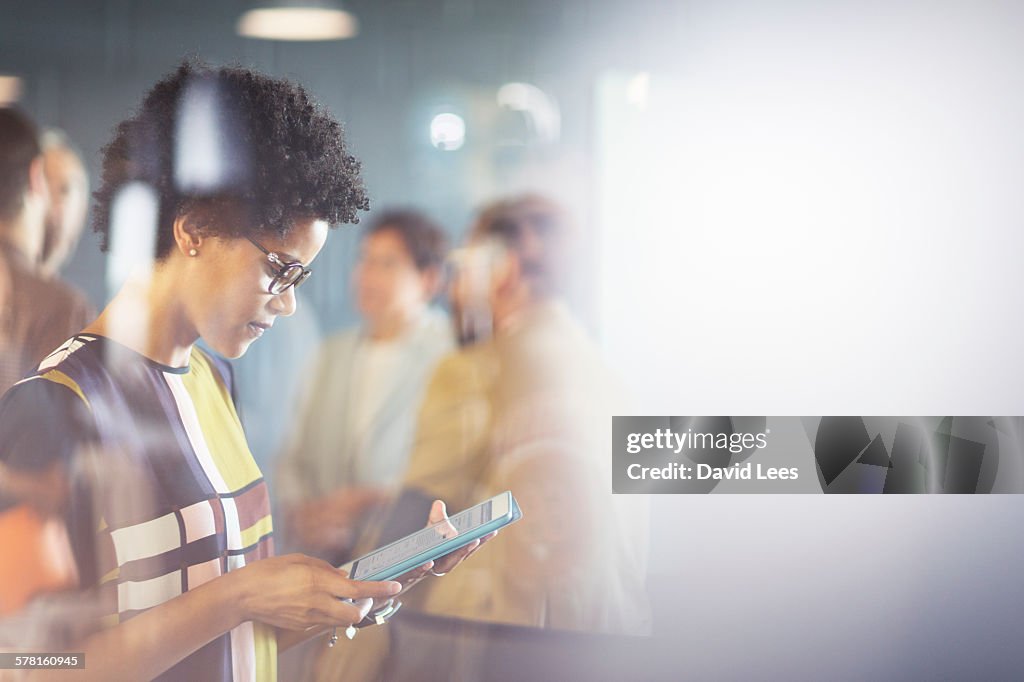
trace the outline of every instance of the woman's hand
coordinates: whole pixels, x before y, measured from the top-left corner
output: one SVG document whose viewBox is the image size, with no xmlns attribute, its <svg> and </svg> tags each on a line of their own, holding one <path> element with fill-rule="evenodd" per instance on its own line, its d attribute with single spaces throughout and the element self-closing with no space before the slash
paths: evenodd
<svg viewBox="0 0 1024 682">
<path fill-rule="evenodd" d="M 468 545 L 438 559 L 432 569 L 434 574 L 443 575 L 454 569 L 467 558 L 478 550 L 480 546 L 497 535 L 498 531 L 494 531 L 473 542 Z M 448 520 L 445 503 L 440 500 L 435 500 L 428 517 L 428 526 L 440 522 L 446 522 L 445 527 L 451 532 L 457 532 L 455 528 Z"/>
<path fill-rule="evenodd" d="M 410 571 L 395 579 L 402 584 L 402 592 L 418 582 L 429 574 L 441 576 L 452 570 L 476 551 L 481 545 L 497 535 L 497 530 L 473 542 L 440 558 L 433 562 L 429 562 Z M 444 535 L 457 534 L 457 529 L 451 524 L 447 515 L 445 503 L 440 500 L 435 500 L 428 516 L 427 528 L 440 523 L 437 530 Z"/>
<path fill-rule="evenodd" d="M 299 554 L 261 559 L 227 575 L 235 578 L 242 620 L 255 620 L 285 629 L 302 630 L 316 626 L 347 626 L 358 622 L 366 616 L 374 600 L 384 601 L 400 592 L 402 585 L 394 581 L 350 581 L 344 572 L 321 560 Z M 352 599 L 354 603 L 343 602 L 340 598 Z"/>
</svg>

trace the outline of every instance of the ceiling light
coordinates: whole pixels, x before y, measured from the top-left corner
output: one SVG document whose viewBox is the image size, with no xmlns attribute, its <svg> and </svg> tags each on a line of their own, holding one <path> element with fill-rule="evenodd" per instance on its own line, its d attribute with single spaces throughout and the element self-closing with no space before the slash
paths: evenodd
<svg viewBox="0 0 1024 682">
<path fill-rule="evenodd" d="M 464 120 L 455 113 L 446 112 L 437 115 L 432 119 L 430 127 L 431 144 L 441 151 L 456 151 L 464 145 L 466 128 Z"/>
<path fill-rule="evenodd" d="M 326 0 L 282 0 L 274 3 L 261 3 L 244 13 L 238 20 L 237 31 L 241 36 L 264 39 L 288 41 L 308 41 L 339 40 L 353 37 L 358 34 L 358 21 L 354 15 L 344 10 L 339 3 Z"/>
</svg>

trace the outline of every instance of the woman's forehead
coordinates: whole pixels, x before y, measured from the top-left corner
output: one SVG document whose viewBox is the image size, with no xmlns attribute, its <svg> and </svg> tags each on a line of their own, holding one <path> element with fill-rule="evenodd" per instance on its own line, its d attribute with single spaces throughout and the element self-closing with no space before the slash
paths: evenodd
<svg viewBox="0 0 1024 682">
<path fill-rule="evenodd" d="M 294 220 L 288 230 L 283 234 L 271 233 L 261 234 L 256 237 L 264 247 L 277 253 L 286 260 L 295 260 L 306 263 L 312 260 L 322 248 L 326 240 L 328 232 L 328 226 L 325 221 L 313 218 L 307 218 Z"/>
</svg>

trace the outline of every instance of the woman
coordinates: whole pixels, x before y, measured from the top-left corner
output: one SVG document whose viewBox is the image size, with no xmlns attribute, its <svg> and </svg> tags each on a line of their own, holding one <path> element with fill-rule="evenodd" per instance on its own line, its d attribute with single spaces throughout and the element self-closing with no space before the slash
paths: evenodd
<svg viewBox="0 0 1024 682">
<path fill-rule="evenodd" d="M 64 516 L 81 588 L 75 601 L 92 600 L 103 614 L 102 628 L 81 623 L 66 643 L 69 650 L 85 652 L 87 679 L 275 679 L 277 651 L 330 628 L 360 623 L 371 610 L 432 570 L 446 572 L 469 554 L 475 545 L 405 575 L 400 582 L 357 582 L 323 561 L 300 555 L 275 557 L 267 488 L 250 454 L 231 397 L 231 377 L 226 364 L 196 347 L 199 339 L 219 355 L 236 359 L 280 318 L 295 312 L 294 288 L 310 276 L 309 266 L 324 245 L 329 225 L 356 221 L 356 211 L 369 208 L 356 161 L 346 150 L 339 124 L 314 103 L 300 86 L 241 69 L 211 69 L 186 63 L 150 91 L 135 114 L 120 124 L 105 153 L 94 227 L 116 252 L 137 240 L 147 211 L 155 221 L 155 260 L 136 271 L 96 320 L 43 361 L 37 372 L 11 389 L 0 402 L 0 459 L 8 469 L 27 473 L 62 467 L 68 479 Z M 430 522 L 445 519 L 443 503 L 433 507 Z"/>
<path fill-rule="evenodd" d="M 407 209 L 380 213 L 364 233 L 352 278 L 354 297 L 362 324 L 327 338 L 316 358 L 311 380 L 281 462 L 276 490 L 290 533 L 287 540 L 297 549 L 339 563 L 351 558 L 350 550 L 371 508 L 387 499 L 388 490 L 402 479 L 411 446 L 416 415 L 427 380 L 438 360 L 453 347 L 452 331 L 446 316 L 430 308 L 429 303 L 437 291 L 446 247 L 443 230 L 421 214 Z"/>
</svg>

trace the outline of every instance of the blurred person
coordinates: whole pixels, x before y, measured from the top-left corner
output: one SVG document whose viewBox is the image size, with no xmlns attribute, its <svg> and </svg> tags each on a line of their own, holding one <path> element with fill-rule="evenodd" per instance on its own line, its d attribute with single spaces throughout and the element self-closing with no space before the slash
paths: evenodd
<svg viewBox="0 0 1024 682">
<path fill-rule="evenodd" d="M 621 397 L 596 348 L 564 304 L 579 236 L 563 210 L 542 196 L 525 196 L 495 203 L 483 210 L 469 234 L 467 246 L 453 256 L 455 272 L 450 292 L 459 335 L 468 345 L 441 360 L 427 387 L 403 489 L 384 534 L 370 545 L 407 533 L 408 518 L 420 514 L 432 495 L 443 494 L 454 509 L 463 509 L 486 497 L 511 489 L 523 509 L 522 521 L 494 541 L 492 551 L 455 575 L 434 581 L 406 604 L 423 613 L 470 621 L 588 633 L 649 635 L 649 608 L 645 585 L 649 518 L 645 498 L 611 494 L 611 416 L 620 412 Z M 446 642 L 435 632 L 418 632 L 403 622 L 400 646 L 390 650 L 389 668 L 381 671 L 390 633 L 377 629 L 359 650 L 326 652 L 318 665 L 319 679 L 392 677 L 408 659 L 423 679 L 457 679 L 456 669 L 481 652 L 463 652 L 458 636 Z M 500 677 L 513 671 L 486 671 Z"/>
<path fill-rule="evenodd" d="M 74 253 L 86 221 L 89 192 L 89 180 L 81 155 L 63 131 L 51 128 L 45 131 L 41 138 L 44 174 L 48 185 L 50 200 L 46 218 L 46 229 L 42 255 L 41 270 L 45 276 L 54 277 Z"/>
<path fill-rule="evenodd" d="M 138 110 L 118 126 L 105 153 L 95 221 L 104 248 L 118 249 L 123 230 L 153 232 L 155 251 L 138 255 L 138 268 L 95 321 L 63 344 L 0 399 L 0 456 L 8 492 L 23 504 L 54 467 L 66 476 L 61 514 L 79 583 L 60 608 L 38 612 L 38 619 L 20 640 L 1 643 L 19 650 L 83 651 L 88 663 L 75 679 L 275 680 L 277 651 L 336 627 L 360 623 L 435 566 L 429 562 L 395 581 L 354 581 L 327 563 L 304 555 L 276 556 L 266 484 L 249 451 L 232 399 L 232 379 L 227 362 L 195 346 L 199 339 L 220 356 L 235 358 L 295 308 L 294 287 L 306 279 L 332 225 L 353 221 L 368 207 L 357 160 L 348 152 L 339 124 L 295 84 L 239 68 L 210 68 L 188 61 L 149 90 Z M 223 153 L 227 175 L 188 180 L 197 159 L 212 159 Z M 30 572 L 40 560 L 11 534 L 0 542 Z M 102 621 L 67 620 L 67 601 L 101 609 Z M 209 115 L 231 123 L 216 135 L 189 139 L 189 130 L 217 123 L 187 119 Z M 454 567 L 480 545 L 475 543 L 436 561 L 439 573 Z M 153 210 L 126 214 L 122 198 L 150 197 Z M 440 501 L 429 510 L 428 521 L 444 522 L 446 510 Z M 42 625 L 47 638 L 25 640 Z M 41 169 L 37 164 L 30 183 L 41 183 Z M 19 631 L 0 626 L 5 637 L 17 637 Z"/>
<path fill-rule="evenodd" d="M 42 471 L 29 473 L 9 469 L 0 461 L 0 534 L 5 550 L 0 556 L 0 617 L 15 613 L 38 594 L 75 587 L 78 577 L 68 542 L 66 528 L 59 517 L 67 497 L 65 472 L 59 463 L 53 463 Z"/>
<path fill-rule="evenodd" d="M 42 273 L 41 266 L 45 241 L 45 223 L 50 197 L 45 176 L 44 159 L 36 126 L 27 116 L 14 108 L 0 108 L 0 262 L 2 266 L 0 290 L 0 369 L 0 392 L 4 391 L 16 381 L 26 375 L 51 351 L 71 334 L 81 329 L 93 316 L 92 307 L 82 295 L 64 283 L 50 280 Z"/>
<path fill-rule="evenodd" d="M 446 358 L 431 379 L 420 417 L 416 445 L 403 486 L 409 490 L 449 492 L 458 509 L 505 489 L 513 489 L 524 510 L 521 531 L 501 537 L 499 549 L 489 554 L 494 563 L 483 570 L 506 566 L 489 577 L 464 574 L 425 593 L 424 607 L 431 612 L 503 623 L 595 632 L 642 634 L 649 625 L 644 585 L 648 520 L 642 498 L 611 495 L 611 417 L 623 403 L 620 388 L 608 372 L 597 348 L 563 302 L 572 274 L 572 259 L 580 239 L 576 226 L 558 205 L 544 197 L 529 195 L 495 203 L 484 210 L 471 231 L 464 267 L 478 271 L 457 273 L 452 292 L 457 317 L 485 300 L 491 312 L 493 337 Z M 456 402 L 464 384 L 472 387 L 469 404 L 478 404 L 477 420 L 451 445 L 450 409 L 466 410 Z"/>
<path fill-rule="evenodd" d="M 362 319 L 360 326 L 334 335 L 325 342 L 306 377 L 311 377 L 290 442 L 286 446 L 278 475 L 278 495 L 295 547 L 341 564 L 350 557 L 348 552 L 366 513 L 383 500 L 404 474 L 412 441 L 415 418 L 426 382 L 438 360 L 454 346 L 448 318 L 428 305 L 439 289 L 441 266 L 447 251 L 443 230 L 425 216 L 409 209 L 383 212 L 364 233 L 352 278 L 356 307 Z"/>
<path fill-rule="evenodd" d="M 47 216 L 54 197 L 47 174 L 47 156 L 40 142 L 38 131 L 32 121 L 16 110 L 0 109 L 0 392 L 6 391 L 15 381 L 30 373 L 46 353 L 93 318 L 92 307 L 78 292 L 63 283 L 50 280 L 39 262 L 45 250 Z M 66 498 L 64 468 L 56 463 L 34 472 L 11 470 L 0 464 L 0 534 L 6 547 L 17 547 L 19 551 L 4 551 L 0 556 L 0 616 L 12 614 L 41 592 L 67 588 L 77 583 L 77 573 L 68 546 L 66 529 L 59 516 Z"/>
</svg>

